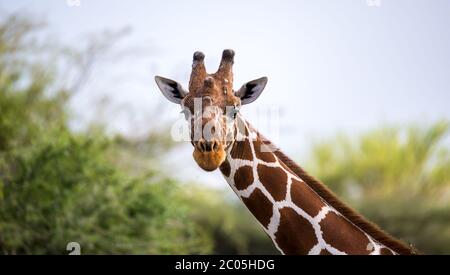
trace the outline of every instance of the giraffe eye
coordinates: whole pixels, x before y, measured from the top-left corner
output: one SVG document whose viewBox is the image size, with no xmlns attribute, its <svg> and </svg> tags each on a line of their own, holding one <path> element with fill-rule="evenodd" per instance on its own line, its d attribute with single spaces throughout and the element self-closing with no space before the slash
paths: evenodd
<svg viewBox="0 0 450 275">
<path fill-rule="evenodd" d="M 184 114 L 186 120 L 188 120 L 190 118 L 191 114 L 189 110 L 187 109 L 183 109 L 180 113 Z"/>
</svg>

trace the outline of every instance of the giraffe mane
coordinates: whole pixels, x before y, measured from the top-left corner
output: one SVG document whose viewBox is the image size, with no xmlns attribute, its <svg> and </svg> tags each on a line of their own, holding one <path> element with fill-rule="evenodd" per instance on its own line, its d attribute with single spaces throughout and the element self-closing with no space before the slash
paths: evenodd
<svg viewBox="0 0 450 275">
<path fill-rule="evenodd" d="M 269 140 L 260 134 L 257 130 L 252 127 L 254 131 L 256 131 L 258 135 L 265 144 L 274 148 L 275 148 L 274 153 L 279 159 L 282 162 L 295 174 L 299 177 L 314 191 L 329 204 L 343 215 L 347 219 L 352 223 L 368 234 L 381 244 L 385 245 L 394 251 L 400 254 L 409 255 L 419 254 L 419 251 L 412 247 L 407 245 L 401 241 L 396 239 L 373 223 L 369 221 L 341 200 L 323 183 L 307 173 L 307 172 L 286 155 Z"/>
</svg>

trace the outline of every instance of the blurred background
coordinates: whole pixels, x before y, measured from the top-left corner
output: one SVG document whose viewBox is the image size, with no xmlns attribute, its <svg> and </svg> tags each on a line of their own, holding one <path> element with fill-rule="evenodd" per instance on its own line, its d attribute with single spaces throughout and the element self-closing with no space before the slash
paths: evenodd
<svg viewBox="0 0 450 275">
<path fill-rule="evenodd" d="M 222 49 L 235 49 L 234 83 L 237 90 L 244 82 L 263 76 L 270 77 L 265 91 L 256 102 L 243 108 L 244 115 L 310 173 L 324 182 L 344 200 L 382 228 L 425 253 L 450 254 L 450 58 L 449 1 L 388 0 L 300 1 L 136 1 L 76 0 L 32 1 L 0 1 L 0 252 L 4 254 L 67 254 L 66 244 L 78 241 L 84 254 L 277 254 L 270 240 L 218 172 L 208 173 L 201 170 L 192 159 L 190 142 L 174 142 L 170 135 L 171 126 L 179 117 L 179 107 L 166 101 L 153 82 L 154 74 L 174 79 L 187 87 L 193 52 L 199 49 L 205 53 L 207 69 L 212 72 L 217 69 Z M 258 123 L 258 116 L 270 108 L 276 108 L 279 116 L 278 131 L 274 134 Z"/>
</svg>

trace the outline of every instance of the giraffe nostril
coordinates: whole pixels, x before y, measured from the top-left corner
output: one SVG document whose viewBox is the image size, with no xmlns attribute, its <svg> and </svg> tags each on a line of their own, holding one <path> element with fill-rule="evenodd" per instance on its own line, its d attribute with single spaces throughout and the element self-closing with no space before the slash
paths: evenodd
<svg viewBox="0 0 450 275">
<path fill-rule="evenodd" d="M 202 151 L 203 152 L 207 152 L 212 150 L 212 143 L 203 139 L 202 139 L 198 141 L 197 146 L 198 150 Z"/>
<path fill-rule="evenodd" d="M 202 144 L 202 151 L 207 152 L 205 151 L 209 151 L 209 145 L 207 141 L 204 141 Z"/>
<path fill-rule="evenodd" d="M 212 147 L 213 151 L 217 151 L 219 147 L 219 145 L 218 141 L 213 141 L 213 146 Z"/>
<path fill-rule="evenodd" d="M 212 151 L 217 152 L 219 149 L 219 145 L 220 147 L 219 141 L 215 140 L 209 141 L 202 139 L 196 143 L 196 147 L 199 151 L 204 152 L 210 152 Z"/>
<path fill-rule="evenodd" d="M 202 139 L 197 142 L 197 146 L 196 146 L 199 151 L 205 151 L 205 149 L 204 140 Z"/>
</svg>

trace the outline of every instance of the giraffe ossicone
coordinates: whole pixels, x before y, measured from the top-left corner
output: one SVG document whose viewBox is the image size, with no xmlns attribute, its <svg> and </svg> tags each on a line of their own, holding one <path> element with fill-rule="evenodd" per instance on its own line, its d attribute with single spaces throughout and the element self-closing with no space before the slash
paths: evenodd
<svg viewBox="0 0 450 275">
<path fill-rule="evenodd" d="M 189 87 L 187 91 L 178 82 L 156 75 L 155 79 L 164 96 L 172 102 L 179 104 L 182 108 L 189 126 L 194 159 L 200 167 L 207 171 L 215 171 L 218 167 L 228 183 L 261 225 L 276 247 L 283 254 L 364 254 L 370 255 L 381 254 L 415 254 L 414 250 L 386 234 L 377 227 L 364 219 L 340 201 L 322 184 L 308 175 L 287 157 L 271 142 L 265 138 L 242 117 L 239 112 L 240 106 L 253 102 L 260 96 L 266 85 L 268 79 L 264 77 L 246 83 L 237 91 L 233 90 L 233 74 L 232 69 L 235 54 L 233 50 L 224 50 L 218 70 L 212 74 L 207 74 L 204 62 L 205 55 L 199 51 L 194 53 Z"/>
</svg>

